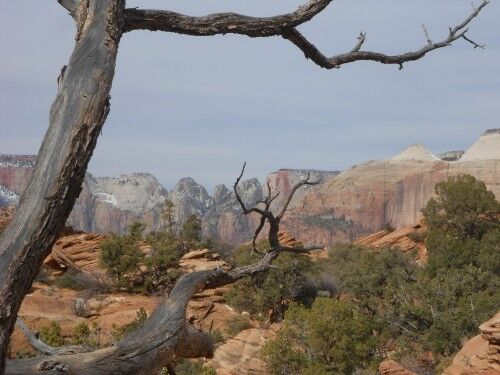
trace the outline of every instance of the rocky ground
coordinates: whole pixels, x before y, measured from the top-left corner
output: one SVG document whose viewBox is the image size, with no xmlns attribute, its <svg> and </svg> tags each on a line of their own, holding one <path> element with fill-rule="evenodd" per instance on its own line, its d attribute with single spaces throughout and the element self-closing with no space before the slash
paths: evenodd
<svg viewBox="0 0 500 375">
<path fill-rule="evenodd" d="M 100 329 L 100 339 L 103 344 L 113 344 L 112 330 L 132 322 L 142 307 L 150 315 L 162 297 L 123 293 L 80 292 L 36 281 L 23 303 L 19 315 L 30 328 L 36 331 L 54 321 L 60 325 L 62 337 L 69 337 L 77 325 L 83 322 L 92 327 L 95 322 Z M 275 324 L 252 322 L 253 327 L 244 330 L 220 343 L 211 359 L 205 362 L 222 375 L 269 374 L 269 370 L 259 354 L 264 343 L 275 335 L 280 326 Z M 45 277 L 59 277 L 73 267 L 96 276 L 103 283 L 107 277 L 99 266 L 100 243 L 107 237 L 99 234 L 67 231 L 57 242 L 44 264 Z M 491 375 L 500 373 L 500 313 L 480 327 L 480 334 L 467 342 L 444 373 L 448 375 Z M 226 287 L 205 290 L 195 295 L 189 305 L 187 319 L 197 328 L 207 332 L 223 331 L 228 322 L 240 314 L 225 303 L 223 295 Z M 404 251 L 416 250 L 421 261 L 425 261 L 425 247 L 423 240 L 426 229 L 422 223 L 414 226 L 395 231 L 381 231 L 360 239 L 356 242 L 376 249 L 385 246 L 395 246 Z M 218 255 L 206 249 L 190 251 L 180 260 L 180 267 L 187 272 L 228 266 Z M 394 360 L 386 360 L 380 364 L 379 370 L 381 375 L 414 375 Z M 30 349 L 30 345 L 17 327 L 11 340 L 10 357 Z M 282 232 L 281 240 L 289 245 L 298 243 L 292 236 Z M 8 222 L 13 210 L 0 210 L 4 223 Z M 328 254 L 320 252 L 312 256 L 316 259 L 323 259 Z"/>
<path fill-rule="evenodd" d="M 78 324 L 85 323 L 91 328 L 95 323 L 100 329 L 99 338 L 103 345 L 113 344 L 113 331 L 133 321 L 142 308 L 149 315 L 161 300 L 161 296 L 148 296 L 137 294 L 90 291 L 81 292 L 37 281 L 23 301 L 19 315 L 31 330 L 38 331 L 56 321 L 61 328 L 62 337 L 70 337 Z M 218 374 L 269 374 L 264 362 L 259 357 L 260 349 L 265 341 L 272 337 L 279 326 L 275 324 L 262 328 L 258 322 L 252 322 L 254 327 L 242 331 L 218 345 L 213 358 L 206 363 L 216 369 Z M 100 243 L 105 239 L 104 235 L 69 231 L 59 238 L 50 255 L 44 263 L 44 277 L 56 279 L 73 267 L 79 270 L 96 276 L 102 282 L 106 277 L 99 265 Z M 225 303 L 223 295 L 226 288 L 206 289 L 195 295 L 189 304 L 186 317 L 195 327 L 206 332 L 222 332 L 230 320 L 240 315 Z M 186 272 L 210 269 L 228 266 L 218 255 L 205 249 L 188 252 L 180 261 L 179 265 Z M 17 326 L 11 338 L 10 358 L 32 349 L 21 330 Z M 288 243 L 292 243 L 293 239 L 288 238 Z M 281 238 L 287 240 L 286 235 Z M 9 216 L 4 212 L 4 217 Z"/>
</svg>

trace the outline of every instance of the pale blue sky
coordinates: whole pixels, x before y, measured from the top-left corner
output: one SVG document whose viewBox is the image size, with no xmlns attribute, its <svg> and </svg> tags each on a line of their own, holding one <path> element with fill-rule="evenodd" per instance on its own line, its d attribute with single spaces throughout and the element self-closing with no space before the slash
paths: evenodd
<svg viewBox="0 0 500 375">
<path fill-rule="evenodd" d="M 435 52 L 420 61 L 407 64 L 403 70 L 374 63 L 356 63 L 335 71 L 322 70 L 309 61 L 290 43 L 280 38 L 254 39 L 236 36 L 190 37 L 158 32 L 137 32 L 126 34 L 122 40 L 113 90 L 111 111 L 90 166 L 90 172 L 99 175 L 115 175 L 136 171 L 147 171 L 155 174 L 169 189 L 180 177 L 189 176 L 211 188 L 218 183 L 232 183 L 244 159 L 249 163 L 248 176 L 260 177 L 279 168 L 343 169 L 364 160 L 386 158 L 417 142 L 425 143 L 434 153 L 467 147 L 487 128 L 500 127 L 500 35 L 498 28 L 500 9 L 497 1 L 493 1 L 471 26 L 470 37 L 488 45 L 486 50 L 475 50 L 461 40 L 449 48 Z M 74 33 L 73 21 L 54 0 L 0 0 L 0 153 L 36 153 L 47 126 L 49 108 L 55 94 L 57 75 L 71 53 Z M 425 22 L 434 40 L 444 38 L 449 26 L 459 23 L 471 10 L 470 0 L 336 0 L 321 14 L 300 29 L 328 55 L 351 50 L 360 30 L 368 33 L 365 49 L 394 53 L 421 47 L 426 42 L 420 25 Z M 220 11 L 232 11 L 264 16 L 295 10 L 300 0 L 225 0 L 185 0 L 153 1 L 128 1 L 128 6 L 170 9 L 197 15 Z"/>
</svg>

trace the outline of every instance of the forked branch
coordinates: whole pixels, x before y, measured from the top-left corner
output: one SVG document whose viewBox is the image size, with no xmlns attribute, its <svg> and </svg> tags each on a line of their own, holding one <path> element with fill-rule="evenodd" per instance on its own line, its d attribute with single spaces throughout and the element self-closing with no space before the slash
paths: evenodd
<svg viewBox="0 0 500 375">
<path fill-rule="evenodd" d="M 317 245 L 307 249 L 303 248 L 289 248 L 281 245 L 279 239 L 279 225 L 293 197 L 299 188 L 308 185 L 315 185 L 319 183 L 319 181 L 314 182 L 310 181 L 310 172 L 307 176 L 306 179 L 302 180 L 293 186 L 285 200 L 281 208 L 276 216 L 270 208 L 271 204 L 279 194 L 279 192 L 273 195 L 271 189 L 269 181 L 267 182 L 268 192 L 266 198 L 262 201 L 256 203 L 259 204 L 263 204 L 265 208 L 260 208 L 256 206 L 251 208 L 246 207 L 238 191 L 238 186 L 245 171 L 246 163 L 244 163 L 240 174 L 236 180 L 233 188 L 235 196 L 242 209 L 243 213 L 247 215 L 253 212 L 257 213 L 261 215 L 260 222 L 254 234 L 252 241 L 253 250 L 258 253 L 261 254 L 256 247 L 256 242 L 267 221 L 269 228 L 268 238 L 271 246 L 271 253 L 274 252 L 278 253 L 283 251 L 306 252 L 311 250 L 324 248 L 323 246 Z"/>
<path fill-rule="evenodd" d="M 322 68 L 330 69 L 339 68 L 343 65 L 357 61 L 373 61 L 385 64 L 394 64 L 399 65 L 401 69 L 404 63 L 417 60 L 423 57 L 428 53 L 434 50 L 449 46 L 458 39 L 463 39 L 472 44 L 476 48 L 484 48 L 484 46 L 473 41 L 467 37 L 468 28 L 466 28 L 470 23 L 490 1 L 484 0 L 479 7 L 474 8 L 472 14 L 464 21 L 456 27 L 450 29 L 447 37 L 443 40 L 439 42 L 432 42 L 427 31 L 424 26 L 424 33 L 426 34 L 427 44 L 423 47 L 417 50 L 398 55 L 388 55 L 383 53 L 368 51 L 362 51 L 361 48 L 365 40 L 366 35 L 362 33 L 359 38 L 359 43 L 352 51 L 330 57 L 325 56 L 315 45 L 310 42 L 295 28 L 287 30 L 282 36 L 291 42 L 303 52 L 306 58 L 310 59 Z"/>
</svg>

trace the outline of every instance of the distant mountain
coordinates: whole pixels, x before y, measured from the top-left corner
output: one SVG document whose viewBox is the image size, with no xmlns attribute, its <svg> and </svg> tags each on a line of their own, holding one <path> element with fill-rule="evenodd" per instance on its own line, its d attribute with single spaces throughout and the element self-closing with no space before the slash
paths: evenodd
<svg viewBox="0 0 500 375">
<path fill-rule="evenodd" d="M 268 175 L 267 179 L 273 192 L 281 192 L 271 208 L 275 209 L 281 204 L 295 184 L 309 174 L 312 181 L 320 181 L 318 185 L 305 187 L 297 192 L 283 221 L 285 229 L 302 241 L 329 243 L 340 240 L 354 239 L 390 226 L 396 228 L 414 225 L 420 218 L 420 210 L 433 194 L 435 183 L 460 173 L 469 173 L 484 181 L 496 195 L 500 197 L 500 129 L 486 131 L 460 158 L 459 152 L 447 153 L 436 158 L 424 145 L 413 145 L 394 157 L 386 160 L 366 162 L 342 172 L 294 169 L 281 169 Z M 216 186 L 212 195 L 201 185 L 189 177 L 181 179 L 170 192 L 163 188 L 153 175 L 146 173 L 134 173 L 116 178 L 86 175 L 82 191 L 68 220 L 68 224 L 79 230 L 105 233 L 110 232 L 125 233 L 129 224 L 137 219 L 144 222 L 148 231 L 157 230 L 162 226 L 161 210 L 165 199 L 171 200 L 176 208 L 176 223 L 180 226 L 190 214 L 196 214 L 203 220 L 203 234 L 230 243 L 240 243 L 250 239 L 257 223 L 255 217 L 243 215 L 232 190 L 224 185 Z M 30 177 L 35 163 L 36 156 L 0 155 L 0 205 L 16 204 Z M 250 206 L 262 199 L 268 190 L 256 178 L 240 182 L 240 193 L 245 203 Z"/>
</svg>

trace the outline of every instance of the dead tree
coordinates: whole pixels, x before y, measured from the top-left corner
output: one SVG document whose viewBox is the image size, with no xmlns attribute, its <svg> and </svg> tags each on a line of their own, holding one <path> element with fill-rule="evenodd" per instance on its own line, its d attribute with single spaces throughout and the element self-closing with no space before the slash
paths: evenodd
<svg viewBox="0 0 500 375">
<path fill-rule="evenodd" d="M 441 42 L 432 42 L 427 32 L 425 45 L 420 49 L 398 55 L 391 55 L 363 50 L 366 37 L 362 32 L 352 50 L 328 58 L 298 31 L 297 27 L 310 20 L 328 6 L 332 0 L 312 0 L 290 13 L 267 18 L 251 17 L 233 13 L 222 13 L 199 17 L 193 17 L 170 11 L 156 10 L 126 9 L 125 0 L 57 0 L 74 19 L 76 24 L 75 46 L 69 61 L 62 69 L 58 81 L 58 92 L 50 112 L 49 126 L 39 151 L 36 166 L 30 183 L 23 194 L 13 221 L 0 237 L 0 374 L 3 373 L 7 348 L 22 300 L 29 289 L 44 259 L 48 255 L 80 192 L 83 179 L 97 140 L 110 108 L 110 93 L 119 43 L 123 33 L 138 30 L 162 31 L 197 36 L 208 36 L 220 34 L 237 34 L 252 37 L 281 36 L 292 43 L 302 51 L 306 57 L 321 67 L 328 69 L 340 68 L 344 64 L 366 60 L 402 67 L 404 63 L 420 59 L 430 52 L 450 45 L 459 39 L 464 40 L 476 47 L 482 47 L 467 36 L 468 25 L 489 2 L 484 0 L 464 21 L 455 27 L 450 27 L 446 37 Z M 174 293 L 169 306 L 165 305 L 165 313 L 179 312 L 188 295 L 196 290 L 196 285 L 204 283 L 207 276 L 197 275 L 183 278 L 179 283 L 176 293 L 186 293 L 186 297 Z M 153 342 L 167 339 L 156 336 L 159 330 L 155 330 L 149 333 L 140 331 Z M 102 368 L 115 365 L 108 361 L 109 353 L 100 359 Z M 119 359 L 124 363 L 136 360 L 141 356 L 129 357 L 125 355 Z M 152 353 L 146 351 L 142 356 L 147 357 Z M 191 337 L 187 337 L 181 342 L 188 342 Z"/>
<path fill-rule="evenodd" d="M 266 198 L 253 207 L 247 208 L 241 198 L 237 189 L 246 165 L 234 184 L 234 192 L 244 214 L 256 213 L 261 216 L 261 223 L 254 235 L 253 244 L 265 225 L 269 224 L 268 238 L 271 248 L 265 252 L 257 263 L 228 270 L 221 268 L 209 271 L 194 272 L 183 276 L 179 279 L 165 301 L 161 303 L 141 327 L 114 345 L 97 351 L 85 346 L 74 346 L 54 348 L 40 341 L 30 329 L 18 318 L 17 323 L 35 349 L 46 356 L 37 357 L 32 359 L 7 361 L 6 373 L 10 375 L 15 374 L 46 374 L 57 373 L 98 375 L 102 374 L 157 374 L 164 367 L 168 367 L 175 358 L 188 358 L 211 357 L 214 347 L 211 336 L 197 330 L 185 321 L 186 307 L 193 294 L 205 287 L 217 287 L 232 283 L 239 279 L 267 271 L 274 261 L 282 252 L 304 253 L 323 247 L 316 245 L 305 247 L 291 247 L 282 245 L 278 237 L 280 221 L 296 191 L 302 186 L 317 184 L 307 178 L 294 186 L 285 200 L 282 207 L 276 215 L 270 210 L 270 204 L 278 195 L 272 195 L 270 187 Z"/>
</svg>

